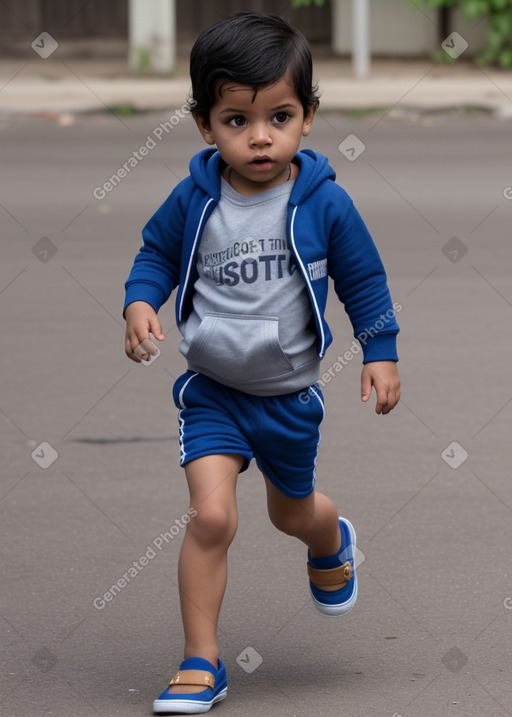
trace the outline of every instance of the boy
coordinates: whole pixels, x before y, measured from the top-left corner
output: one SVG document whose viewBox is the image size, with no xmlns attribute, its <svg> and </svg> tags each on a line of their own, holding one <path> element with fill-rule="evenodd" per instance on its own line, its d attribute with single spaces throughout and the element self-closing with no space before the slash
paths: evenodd
<svg viewBox="0 0 512 717">
<path fill-rule="evenodd" d="M 179 410 L 181 461 L 187 479 L 194 516 L 187 527 L 180 554 L 178 574 L 185 643 L 184 660 L 170 684 L 154 703 L 154 712 L 203 713 L 227 695 L 226 671 L 217 651 L 216 626 L 226 585 L 228 549 L 237 529 L 236 481 L 253 457 L 264 476 L 270 519 L 278 529 L 303 541 L 308 547 L 309 587 L 315 606 L 326 615 L 346 615 L 357 599 L 357 582 L 354 569 L 355 532 L 350 522 L 340 517 L 331 499 L 315 491 L 315 466 L 324 409 L 318 381 L 320 361 L 333 338 L 323 317 L 329 275 L 363 345 L 362 400 L 367 402 L 374 386 L 377 394 L 376 413 L 387 414 L 399 400 L 400 384 L 396 367 L 396 325 L 383 266 L 366 228 L 348 196 L 334 181 L 335 175 L 325 157 L 306 150 L 299 152 L 300 137 L 309 135 L 318 103 L 309 47 L 304 37 L 280 17 L 241 12 L 201 33 L 191 52 L 192 112 L 203 139 L 217 148 L 204 150 L 191 160 L 190 176 L 179 184 L 143 230 L 144 242 L 126 284 L 126 354 L 135 361 L 157 353 L 149 334 L 159 341 L 165 339 L 156 313 L 177 286 L 176 317 L 183 339 L 180 346 L 189 368 L 175 383 L 172 395 Z"/>
</svg>

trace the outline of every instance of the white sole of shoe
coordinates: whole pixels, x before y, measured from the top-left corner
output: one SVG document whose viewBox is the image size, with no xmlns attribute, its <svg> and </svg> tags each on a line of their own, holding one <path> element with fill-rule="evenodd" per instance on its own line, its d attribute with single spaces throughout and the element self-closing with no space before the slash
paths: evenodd
<svg viewBox="0 0 512 717">
<path fill-rule="evenodd" d="M 156 714 L 200 714 L 208 712 L 214 704 L 225 699 L 227 695 L 227 686 L 210 702 L 194 701 L 193 699 L 179 700 L 155 700 L 153 703 L 153 712 Z"/>
</svg>

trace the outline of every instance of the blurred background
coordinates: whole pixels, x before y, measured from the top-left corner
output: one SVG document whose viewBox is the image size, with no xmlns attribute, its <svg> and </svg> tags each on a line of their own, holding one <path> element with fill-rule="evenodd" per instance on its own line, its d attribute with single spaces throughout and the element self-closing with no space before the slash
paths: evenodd
<svg viewBox="0 0 512 717">
<path fill-rule="evenodd" d="M 0 715 L 7 717 L 46 714 L 85 717 L 150 714 L 152 703 L 182 659 L 182 639 L 176 573 L 182 530 L 160 549 L 156 547 L 186 513 L 189 501 L 179 461 L 178 426 L 170 389 L 184 368 L 172 298 L 160 313 L 166 338 L 159 357 L 148 366 L 132 364 L 124 355 L 123 286 L 140 243 L 142 227 L 187 172 L 190 158 L 204 147 L 191 116 L 183 109 L 189 92 L 188 52 L 199 31 L 234 11 L 254 9 L 286 15 L 311 40 L 322 102 L 306 145 L 326 155 L 365 220 L 383 258 L 393 299 L 398 303 L 401 402 L 387 418 L 377 416 L 359 397 L 360 361 L 351 359 L 352 329 L 333 291 L 326 312 L 335 339 L 322 365 L 325 372 L 347 353 L 343 370 L 325 380 L 326 416 L 317 468 L 318 486 L 354 524 L 358 535 L 360 596 L 354 610 L 339 622 L 317 614 L 308 596 L 305 547 L 274 531 L 267 517 L 262 479 L 253 465 L 238 481 L 240 527 L 230 552 L 230 578 L 218 632 L 231 692 L 215 712 L 226 717 L 337 717 L 341 714 L 362 717 L 511 717 L 510 648 L 512 633 L 512 482 L 511 285 L 512 165 L 512 0 L 315 0 L 310 2 L 271 0 L 0 0 L 0 544 Z M 122 577 L 152 549 L 154 554 L 129 582 Z"/>
<path fill-rule="evenodd" d="M 0 32 L 1 52 L 3 56 L 30 56 L 29 43 L 43 30 L 58 39 L 60 55 L 96 58 L 127 58 L 130 49 L 139 53 L 138 64 L 134 63 L 131 69 L 139 72 L 156 71 L 152 63 L 159 35 L 170 37 L 172 46 L 166 49 L 171 59 L 167 66 L 156 68 L 161 72 L 173 72 L 175 62 L 184 58 L 198 33 L 217 20 L 239 10 L 252 10 L 282 14 L 306 34 L 317 53 L 347 55 L 353 48 L 352 15 L 362 12 L 368 16 L 360 21 L 368 26 L 371 53 L 384 57 L 423 57 L 433 52 L 436 46 L 456 27 L 471 46 L 469 56 L 477 56 L 483 49 L 492 16 L 484 3 L 468 17 L 466 0 L 336 0 L 332 2 L 319 0 L 219 0 L 213 3 L 202 0 L 113 0 L 107 4 L 98 0 L 18 0 L 17 4 L 2 3 L 0 7 Z"/>
</svg>

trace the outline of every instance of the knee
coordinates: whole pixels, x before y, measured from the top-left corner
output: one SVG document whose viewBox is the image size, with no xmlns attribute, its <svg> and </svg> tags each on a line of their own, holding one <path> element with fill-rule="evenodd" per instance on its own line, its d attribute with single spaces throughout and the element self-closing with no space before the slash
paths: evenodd
<svg viewBox="0 0 512 717">
<path fill-rule="evenodd" d="M 216 504 L 207 506 L 203 505 L 196 508 L 197 513 L 189 524 L 188 528 L 196 540 L 206 548 L 218 546 L 228 547 L 235 536 L 238 524 L 237 510 L 226 506 Z"/>
</svg>

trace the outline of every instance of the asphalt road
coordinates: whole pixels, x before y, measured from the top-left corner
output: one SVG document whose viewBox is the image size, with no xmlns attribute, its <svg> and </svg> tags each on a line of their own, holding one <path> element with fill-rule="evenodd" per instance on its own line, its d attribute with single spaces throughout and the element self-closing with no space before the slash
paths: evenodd
<svg viewBox="0 0 512 717">
<path fill-rule="evenodd" d="M 240 530 L 230 552 L 230 579 L 219 628 L 221 654 L 228 668 L 229 697 L 212 712 L 224 716 L 488 717 L 512 715 L 512 569 L 511 312 L 512 126 L 480 115 L 387 116 L 377 113 L 358 118 L 332 114 L 318 117 L 308 145 L 328 155 L 375 237 L 385 263 L 394 300 L 400 303 L 402 403 L 385 418 L 359 400 L 359 356 L 353 359 L 323 388 L 328 406 L 318 467 L 318 486 L 356 526 L 360 551 L 358 604 L 346 618 L 329 619 L 316 612 L 308 596 L 305 547 L 273 529 L 267 517 L 262 479 L 253 467 L 239 480 Z M 203 146 L 190 118 L 173 120 L 167 133 L 162 127 L 170 113 L 130 116 L 93 115 L 80 117 L 70 126 L 60 126 L 54 118 L 0 120 L 1 206 L 0 318 L 2 332 L 0 414 L 1 429 L 0 544 L 2 553 L 0 715 L 149 716 L 152 703 L 180 662 L 183 647 L 175 573 L 188 496 L 178 462 L 177 423 L 171 396 L 172 381 L 183 370 L 171 303 L 161 311 L 167 337 L 157 361 L 146 367 L 128 362 L 123 351 L 123 284 L 140 243 L 140 228 L 187 171 L 188 158 Z M 324 362 L 325 371 L 352 344 L 350 325 L 333 295 L 327 313 L 336 338 Z"/>
</svg>

